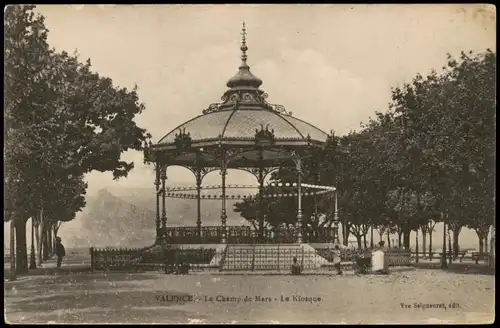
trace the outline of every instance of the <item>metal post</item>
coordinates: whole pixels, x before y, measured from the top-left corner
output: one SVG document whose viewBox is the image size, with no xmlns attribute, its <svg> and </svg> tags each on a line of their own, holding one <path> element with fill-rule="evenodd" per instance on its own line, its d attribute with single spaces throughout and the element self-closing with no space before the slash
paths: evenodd
<svg viewBox="0 0 500 328">
<path fill-rule="evenodd" d="M 264 185 L 263 187 L 264 181 L 264 177 L 263 170 L 262 166 L 260 167 L 259 168 L 258 176 L 259 188 L 259 208 L 258 212 L 259 228 L 259 236 L 260 242 L 264 242 L 265 239 L 264 234 L 264 208 L 263 203 Z"/>
<path fill-rule="evenodd" d="M 197 200 L 197 233 L 199 238 L 201 243 L 201 189 L 202 177 L 201 168 L 198 167 L 196 170 L 196 180 Z"/>
<path fill-rule="evenodd" d="M 302 233 L 302 221 L 303 217 L 302 208 L 302 201 L 301 196 L 302 198 L 301 185 L 301 176 L 302 174 L 301 161 L 300 157 L 296 157 L 296 164 L 298 179 L 297 177 L 298 183 L 298 200 L 297 221 L 297 243 L 301 243 L 303 242 Z"/>
<path fill-rule="evenodd" d="M 338 209 L 338 197 L 337 193 L 339 192 L 337 190 L 336 187 L 334 192 L 335 194 L 335 203 L 334 222 L 334 237 L 333 239 L 334 243 L 340 243 L 338 231 L 339 220 Z"/>
<path fill-rule="evenodd" d="M 167 234 L 167 226 L 166 205 L 166 187 L 167 171 L 167 167 L 165 164 L 161 169 L 162 199 L 162 210 L 161 221 L 162 227 L 161 225 L 162 235 L 162 244 L 166 244 Z"/>
<path fill-rule="evenodd" d="M 222 157 L 220 173 L 222 182 L 222 207 L 221 214 L 222 234 L 221 243 L 226 244 L 227 242 L 227 238 L 226 223 L 227 219 L 226 208 L 226 184 L 225 186 L 226 180 L 227 170 L 226 166 L 227 164 L 225 158 L 225 153 Z"/>
<path fill-rule="evenodd" d="M 156 175 L 154 185 L 155 183 L 156 191 L 156 244 L 159 244 L 161 240 L 161 230 L 160 209 L 160 166 L 158 162 L 155 165 L 155 173 Z"/>
<path fill-rule="evenodd" d="M 36 263 L 35 246 L 34 243 L 34 222 L 35 218 L 33 216 L 31 219 L 31 248 L 30 261 L 30 265 L 29 269 L 35 269 L 37 268 Z"/>
</svg>

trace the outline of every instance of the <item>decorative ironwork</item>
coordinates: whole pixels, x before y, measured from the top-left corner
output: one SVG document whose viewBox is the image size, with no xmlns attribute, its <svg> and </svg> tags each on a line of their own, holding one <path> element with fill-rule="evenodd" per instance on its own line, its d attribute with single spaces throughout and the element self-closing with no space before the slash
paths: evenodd
<svg viewBox="0 0 500 328">
<path fill-rule="evenodd" d="M 154 152 L 152 150 L 152 144 L 150 140 L 149 141 L 145 141 L 143 148 L 144 162 L 144 164 L 147 164 L 152 163 L 156 161 L 156 157 Z"/>
<path fill-rule="evenodd" d="M 256 129 L 255 140 L 256 146 L 261 147 L 272 146 L 275 142 L 274 130 L 269 131 L 269 125 L 266 125 L 265 129 L 264 131 L 264 127 L 261 123 L 261 128 L 260 130 Z"/>
<path fill-rule="evenodd" d="M 183 130 L 179 129 L 179 134 L 178 132 L 175 136 L 175 140 L 174 142 L 176 147 L 179 152 L 184 152 L 190 150 L 192 142 L 192 140 L 189 132 L 186 133 L 186 132 L 185 128 L 181 129 Z"/>
<path fill-rule="evenodd" d="M 255 100 L 254 96 L 249 93 L 245 93 L 244 95 L 243 93 L 243 101 L 246 102 L 254 102 Z"/>
<path fill-rule="evenodd" d="M 268 102 L 267 103 L 268 94 L 264 92 L 259 97 L 260 103 L 262 103 L 265 107 L 266 109 L 277 112 L 284 115 L 291 116 L 292 116 L 292 112 L 287 111 L 285 107 L 282 105 L 276 104 L 272 104 Z"/>
<path fill-rule="evenodd" d="M 208 108 L 203 110 L 202 113 L 203 115 L 207 114 L 221 110 L 221 106 L 225 103 L 211 103 Z"/>
<path fill-rule="evenodd" d="M 239 93 L 237 91 L 236 93 L 234 93 L 230 96 L 229 101 L 229 102 L 234 103 L 236 103 L 240 101 L 241 99 L 241 97 Z"/>
<path fill-rule="evenodd" d="M 283 105 L 274 104 L 266 103 L 266 105 L 268 109 L 279 113 L 284 115 L 291 116 L 292 116 L 292 112 L 288 112 Z"/>
<path fill-rule="evenodd" d="M 271 173 L 278 170 L 280 168 L 278 167 L 265 167 L 261 168 L 255 167 L 240 167 L 239 169 L 247 172 L 253 175 L 258 179 L 260 171 L 261 169 L 263 174 L 264 179 Z"/>
</svg>

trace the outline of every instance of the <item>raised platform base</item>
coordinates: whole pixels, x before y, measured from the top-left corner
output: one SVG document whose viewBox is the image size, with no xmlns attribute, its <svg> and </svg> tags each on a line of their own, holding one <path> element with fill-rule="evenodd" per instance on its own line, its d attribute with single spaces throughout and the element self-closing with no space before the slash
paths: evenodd
<svg viewBox="0 0 500 328">
<path fill-rule="evenodd" d="M 319 269 L 323 265 L 328 264 L 328 261 L 319 255 L 313 247 L 307 244 L 280 244 L 276 245 L 270 244 L 233 245 L 227 245 L 225 253 L 219 263 L 222 271 L 241 271 L 278 270 L 290 270 L 295 258 L 297 264 L 301 266 L 303 270 Z"/>
</svg>

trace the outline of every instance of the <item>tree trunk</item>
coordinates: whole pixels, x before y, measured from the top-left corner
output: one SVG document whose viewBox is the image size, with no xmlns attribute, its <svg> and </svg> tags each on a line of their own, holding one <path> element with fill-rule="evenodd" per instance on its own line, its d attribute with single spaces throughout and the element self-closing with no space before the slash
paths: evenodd
<svg viewBox="0 0 500 328">
<path fill-rule="evenodd" d="M 480 230 L 476 230 L 476 233 L 478 237 L 479 243 L 479 254 L 482 255 L 483 255 L 484 251 L 484 241 L 487 237 L 486 238 L 487 234 L 485 234 Z"/>
<path fill-rule="evenodd" d="M 449 261 L 450 265 L 452 262 L 452 248 L 451 235 L 452 234 L 448 233 L 448 247 Z"/>
<path fill-rule="evenodd" d="M 401 248 L 402 246 L 402 231 L 400 230 L 398 230 L 398 247 Z"/>
<path fill-rule="evenodd" d="M 454 258 L 458 258 L 459 246 L 459 236 L 461 229 L 462 228 L 458 228 L 458 229 L 453 230 L 453 252 Z"/>
<path fill-rule="evenodd" d="M 51 227 L 50 223 L 46 222 L 48 223 L 44 225 L 44 228 L 42 232 L 43 248 L 42 247 L 43 253 L 43 260 L 46 261 L 50 259 L 49 246 L 50 242 L 49 241 L 49 232 Z"/>
<path fill-rule="evenodd" d="M 16 266 L 15 241 L 16 237 L 15 236 L 15 229 L 14 222 L 13 218 L 11 218 L 10 227 L 10 255 L 9 253 L 10 259 L 10 279 L 11 281 L 15 281 L 17 277 L 16 276 Z"/>
<path fill-rule="evenodd" d="M 366 234 L 363 235 L 363 241 L 364 247 L 366 250 L 367 246 L 367 243 Z"/>
<path fill-rule="evenodd" d="M 370 247 L 372 250 L 374 247 L 374 230 L 373 232 L 374 228 L 372 224 L 371 228 L 371 232 Z"/>
<path fill-rule="evenodd" d="M 406 249 L 410 249 L 410 236 L 411 230 L 405 227 L 403 231 L 403 245 Z"/>
<path fill-rule="evenodd" d="M 35 257 L 40 257 L 38 256 L 39 252 L 41 243 L 40 236 L 40 226 L 39 222 L 35 222 L 35 246 L 36 248 Z"/>
<path fill-rule="evenodd" d="M 425 230 L 420 231 L 422 232 L 422 250 L 423 256 L 425 259 L 426 255 L 426 240 L 427 234 Z"/>
<path fill-rule="evenodd" d="M 53 228 L 53 232 L 52 245 L 53 255 L 55 255 L 56 244 L 56 240 L 58 228 L 58 224 L 56 224 L 58 223 L 54 224 Z"/>
<path fill-rule="evenodd" d="M 15 224 L 16 240 L 16 269 L 17 273 L 28 273 L 28 262 L 27 249 L 26 230 L 26 226 L 27 220 L 21 218 L 16 220 Z"/>
<path fill-rule="evenodd" d="M 480 236 L 479 237 L 479 254 L 482 255 L 484 251 L 484 237 Z"/>
<path fill-rule="evenodd" d="M 361 249 L 362 247 L 362 236 L 360 235 L 356 235 L 357 242 L 358 246 L 358 249 Z"/>
<path fill-rule="evenodd" d="M 391 232 L 387 231 L 387 235 L 388 247 L 391 248 L 390 233 Z"/>
<path fill-rule="evenodd" d="M 485 249 L 485 253 L 488 253 L 489 252 L 488 245 L 488 234 L 486 234 L 486 236 L 484 238 L 485 242 L 484 243 Z"/>
<path fill-rule="evenodd" d="M 48 229 L 48 248 L 49 258 L 51 258 L 53 254 L 53 239 L 52 232 L 53 222 Z"/>
<path fill-rule="evenodd" d="M 43 236 L 44 223 L 43 212 L 43 207 L 39 212 L 39 221 L 38 228 L 36 234 L 37 234 L 38 250 L 38 259 L 39 261 L 38 266 L 41 266 L 43 261 L 42 260 L 42 256 Z"/>
<path fill-rule="evenodd" d="M 432 230 L 429 230 L 429 257 L 432 252 Z"/>
<path fill-rule="evenodd" d="M 343 233 L 344 245 L 347 246 L 348 246 L 348 240 L 350 233 L 350 228 L 348 224 L 343 224 Z"/>
</svg>

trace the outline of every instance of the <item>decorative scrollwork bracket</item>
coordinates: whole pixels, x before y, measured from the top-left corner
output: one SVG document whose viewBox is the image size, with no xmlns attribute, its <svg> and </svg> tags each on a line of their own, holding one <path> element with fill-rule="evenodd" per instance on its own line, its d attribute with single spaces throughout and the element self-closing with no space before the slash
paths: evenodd
<svg viewBox="0 0 500 328">
<path fill-rule="evenodd" d="M 180 132 L 175 135 L 175 140 L 174 142 L 178 152 L 183 153 L 189 151 L 191 148 L 192 140 L 189 132 L 186 133 L 185 128 L 182 128 L 184 129 L 178 131 Z"/>
<path fill-rule="evenodd" d="M 275 141 L 274 130 L 269 130 L 269 125 L 266 125 L 265 130 L 263 125 L 261 123 L 261 128 L 260 130 L 256 129 L 255 139 L 255 143 L 257 147 L 261 148 L 268 147 L 274 145 Z"/>
</svg>

